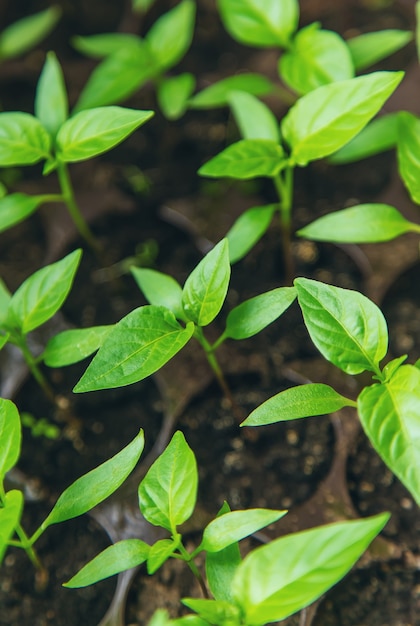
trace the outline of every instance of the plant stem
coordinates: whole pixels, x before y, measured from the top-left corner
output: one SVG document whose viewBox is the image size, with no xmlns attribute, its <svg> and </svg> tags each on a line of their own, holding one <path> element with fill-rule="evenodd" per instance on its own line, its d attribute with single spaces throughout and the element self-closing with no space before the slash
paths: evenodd
<svg viewBox="0 0 420 626">
<path fill-rule="evenodd" d="M 52 388 L 43 374 L 38 365 L 36 361 L 28 347 L 25 339 L 23 336 L 19 338 L 18 346 L 21 350 L 23 354 L 26 363 L 33 376 L 40 386 L 48 399 L 53 402 L 55 402 L 55 396 L 54 392 Z"/>
<path fill-rule="evenodd" d="M 96 254 L 100 253 L 100 248 L 99 244 L 93 235 L 76 202 L 73 188 L 66 163 L 57 160 L 57 172 L 62 194 L 62 198 L 66 205 L 77 229 L 80 235 L 81 235 Z"/>
<path fill-rule="evenodd" d="M 202 591 L 204 597 L 209 599 L 209 596 L 207 588 L 203 578 L 198 568 L 192 559 L 191 556 L 185 548 L 182 543 L 181 543 L 178 549 L 182 558 L 187 564 L 198 582 Z"/>
<path fill-rule="evenodd" d="M 292 285 L 295 272 L 294 261 L 291 248 L 291 215 L 293 200 L 293 168 L 289 166 L 272 178 L 279 198 L 279 208 L 282 238 L 283 257 L 285 269 L 286 283 Z"/>
</svg>

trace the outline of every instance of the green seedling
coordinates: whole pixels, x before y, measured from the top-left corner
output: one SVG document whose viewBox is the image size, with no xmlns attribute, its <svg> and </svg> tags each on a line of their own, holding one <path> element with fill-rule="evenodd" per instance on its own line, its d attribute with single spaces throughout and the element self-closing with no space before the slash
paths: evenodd
<svg viewBox="0 0 420 626">
<path fill-rule="evenodd" d="M 232 401 L 231 394 L 215 354 L 217 348 L 228 338 L 238 340 L 253 336 L 278 318 L 290 305 L 296 297 L 295 289 L 291 287 L 278 288 L 245 301 L 230 311 L 227 317 L 225 330 L 214 343 L 210 343 L 204 333 L 204 328 L 214 320 L 222 308 L 228 289 L 230 278 L 230 266 L 227 240 L 222 240 L 209 252 L 188 277 L 183 288 L 172 277 L 150 269 L 132 268 L 133 275 L 150 304 L 136 309 L 126 316 L 112 328 L 101 347 L 75 388 L 76 393 L 123 386 L 137 382 L 154 373 L 166 363 L 194 337 L 203 348 L 209 363 L 227 397 Z"/>
<path fill-rule="evenodd" d="M 38 13 L 23 18 L 15 22 L 9 26 L 0 33 L 0 62 L 20 56 L 35 47 L 50 33 L 57 23 L 61 15 L 61 9 L 57 6 L 52 6 L 47 9 Z"/>
<path fill-rule="evenodd" d="M 314 383 L 298 386 L 279 393 L 254 410 L 242 424 L 248 426 L 254 426 L 330 413 L 347 406 L 356 408 L 363 428 L 373 446 L 386 464 L 412 494 L 416 502 L 420 505 L 420 443 L 419 432 L 420 372 L 419 361 L 415 365 L 405 364 L 406 356 L 393 359 L 384 366 L 380 365 L 387 353 L 388 345 L 388 334 L 386 322 L 379 308 L 365 296 L 357 292 L 328 285 L 304 278 L 294 280 L 299 304 L 302 310 L 305 324 L 312 340 L 324 358 L 348 374 L 355 375 L 369 371 L 376 382 L 363 388 L 355 401 L 339 394 L 329 385 Z"/>
<path fill-rule="evenodd" d="M 38 83 L 35 101 L 35 116 L 21 112 L 0 112 L 0 166 L 23 166 L 44 162 L 44 176 L 56 170 L 60 187 L 61 194 L 28 195 L 21 192 L 3 196 L 0 200 L 0 232 L 20 222 L 37 210 L 40 205 L 53 202 L 64 202 L 80 234 L 95 251 L 99 248 L 77 204 L 68 169 L 68 164 L 86 160 L 108 151 L 121 142 L 152 117 L 153 111 L 140 111 L 119 107 L 100 107 L 69 116 L 67 95 L 61 68 L 54 54 L 49 52 Z"/>
<path fill-rule="evenodd" d="M 265 177 L 272 179 L 278 198 L 278 203 L 264 207 L 254 207 L 245 212 L 237 221 L 227 235 L 230 245 L 231 262 L 241 259 L 266 231 L 274 214 L 278 213 L 281 225 L 284 261 L 287 280 L 291 282 L 294 272 L 291 250 L 291 238 L 293 195 L 293 175 L 296 167 L 305 167 L 313 161 L 327 157 L 336 152 L 360 132 L 379 110 L 401 81 L 403 72 L 375 72 L 368 75 L 321 86 L 300 98 L 278 125 L 273 115 L 265 105 L 248 93 L 234 92 L 230 94 L 230 100 L 245 138 L 228 147 L 201 167 L 198 174 L 214 178 L 228 178 L 243 180 Z M 261 223 L 255 228 L 261 215 Z"/>
<path fill-rule="evenodd" d="M 194 31 L 195 13 L 196 9 L 194 0 L 183 0 L 171 10 L 160 17 L 151 27 L 144 38 L 130 34 L 109 33 L 85 37 L 76 37 L 73 41 L 74 46 L 82 53 L 95 58 L 105 58 L 94 71 L 81 93 L 75 107 L 76 111 L 117 103 L 126 99 L 148 81 L 152 81 L 157 89 L 157 99 L 162 112 L 170 119 L 175 119 L 184 113 L 187 101 L 195 87 L 195 79 L 191 73 L 183 73 L 173 77 L 165 74 L 181 61 L 191 44 Z M 147 10 L 152 2 L 144 0 L 133 5 L 135 9 Z"/>
<path fill-rule="evenodd" d="M 196 458 L 179 430 L 174 435 L 168 446 L 152 465 L 138 488 L 140 512 L 148 522 L 167 531 L 170 536 L 150 545 L 137 538 L 123 540 L 107 548 L 88 563 L 64 586 L 72 588 L 83 587 L 146 562 L 148 574 L 154 574 L 170 557 L 182 560 L 191 569 L 201 588 L 203 599 L 185 598 L 181 602 L 194 612 L 189 618 L 161 622 L 165 624 L 183 624 L 185 619 L 190 623 L 202 625 L 257 626 L 279 621 L 299 611 L 314 601 L 346 574 L 390 518 L 386 513 L 362 520 L 340 522 L 282 537 L 251 551 L 243 560 L 239 548 L 239 541 L 280 520 L 287 512 L 261 508 L 234 511 L 225 503 L 215 518 L 204 528 L 199 545 L 189 553 L 183 541 L 182 526 L 192 515 L 196 506 L 198 477 Z M 205 574 L 200 571 L 195 558 L 205 553 Z"/>
<path fill-rule="evenodd" d="M 43 571 L 42 564 L 33 546 L 39 538 L 51 525 L 63 522 L 85 514 L 113 493 L 121 485 L 136 466 L 144 447 L 144 437 L 142 431 L 120 452 L 77 480 L 62 493 L 46 518 L 31 536 L 27 535 L 21 524 L 24 496 L 20 490 L 6 491 L 5 484 L 6 474 L 14 468 L 20 457 L 21 441 L 21 423 L 17 408 L 10 400 L 0 399 L 0 564 L 8 547 L 12 546 L 24 549 L 31 560 L 38 570 Z"/>
</svg>

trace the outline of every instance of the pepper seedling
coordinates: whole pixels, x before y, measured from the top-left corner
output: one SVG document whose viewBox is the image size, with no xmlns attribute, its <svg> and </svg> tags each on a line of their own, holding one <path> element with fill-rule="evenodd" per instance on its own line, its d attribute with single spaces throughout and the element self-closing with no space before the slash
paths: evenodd
<svg viewBox="0 0 420 626">
<path fill-rule="evenodd" d="M 194 337 L 203 348 L 209 363 L 227 397 L 232 401 L 231 394 L 215 354 L 217 348 L 228 338 L 238 340 L 253 336 L 278 318 L 292 303 L 297 295 L 294 287 L 285 287 L 274 289 L 243 302 L 232 310 L 227 317 L 225 330 L 212 345 L 204 335 L 204 328 L 214 320 L 222 308 L 228 289 L 231 270 L 229 260 L 228 242 L 225 238 L 210 251 L 190 274 L 182 288 L 172 277 L 150 269 L 132 268 L 133 275 L 150 304 L 136 309 L 128 314 L 113 327 L 74 390 L 77 393 L 124 386 L 137 382 L 154 373 L 166 363 Z"/>
<path fill-rule="evenodd" d="M 196 506 L 198 474 L 195 456 L 181 432 L 177 431 L 164 451 L 155 461 L 138 487 L 140 512 L 148 522 L 167 531 L 169 536 L 150 545 L 137 538 L 122 540 L 108 547 L 87 564 L 63 586 L 71 588 L 85 587 L 130 568 L 146 563 L 148 574 L 154 574 L 170 557 L 184 561 L 193 573 L 203 594 L 203 598 L 183 598 L 182 603 L 194 612 L 190 617 L 163 623 L 183 625 L 185 619 L 194 624 L 224 626 L 228 623 L 234 626 L 258 626 L 279 621 L 301 610 L 319 597 L 346 574 L 387 522 L 389 515 L 385 513 L 362 520 L 343 521 L 281 537 L 253 550 L 242 560 L 239 548 L 239 541 L 280 520 L 288 511 L 257 508 L 232 512 L 226 501 L 218 514 L 204 529 L 199 545 L 189 553 L 186 547 L 179 527 L 191 517 Z M 201 553 L 205 553 L 205 576 L 200 570 L 195 560 Z"/>
</svg>

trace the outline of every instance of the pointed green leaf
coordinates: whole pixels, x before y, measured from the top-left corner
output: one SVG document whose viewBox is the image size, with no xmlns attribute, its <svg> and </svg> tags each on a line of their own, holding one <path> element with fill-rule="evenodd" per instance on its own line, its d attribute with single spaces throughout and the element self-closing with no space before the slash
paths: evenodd
<svg viewBox="0 0 420 626">
<path fill-rule="evenodd" d="M 117 542 L 105 549 L 89 562 L 74 576 L 67 582 L 63 584 L 64 587 L 71 588 L 78 588 L 85 587 L 119 573 L 137 566 L 145 562 L 149 554 L 150 546 L 138 539 L 128 539 Z"/>
<path fill-rule="evenodd" d="M 370 300 L 358 292 L 329 285 L 305 278 L 299 278 L 295 280 L 298 296 L 298 300 L 302 310 L 305 324 L 314 344 L 326 359 L 347 373 L 352 374 L 357 374 L 367 370 L 377 373 L 379 364 L 387 352 L 388 336 L 386 322 L 380 309 Z"/>
<path fill-rule="evenodd" d="M 358 399 L 358 411 L 362 425 L 373 446 L 391 470 L 396 475 L 412 494 L 416 501 L 420 506 L 420 422 L 419 418 L 420 396 L 420 370 L 412 365 L 402 365 L 394 373 L 390 380 L 384 384 L 376 384 L 364 389 Z"/>
<path fill-rule="evenodd" d="M 0 564 L 1 564 L 6 551 L 8 542 L 13 535 L 16 527 L 20 521 L 23 505 L 23 493 L 17 490 L 7 492 L 0 506 Z"/>
<path fill-rule="evenodd" d="M 259 509 L 249 509 L 247 510 L 229 512 L 215 519 L 207 525 L 203 532 L 203 536 L 200 548 L 208 552 L 218 552 L 232 544 L 243 539 L 282 518 L 288 512 L 283 510 Z"/>
<path fill-rule="evenodd" d="M 49 134 L 38 119 L 28 113 L 18 112 L 4 112 L 0 114 L 0 166 L 29 165 L 48 159 L 51 147 L 51 139 Z"/>
<path fill-rule="evenodd" d="M 160 17 L 153 25 L 150 29 L 145 38 L 148 45 L 154 61 L 161 72 L 170 68 L 177 64 L 184 56 L 191 44 L 194 31 L 195 14 L 196 9 L 194 0 L 181 0 L 181 2 L 171 10 Z"/>
<path fill-rule="evenodd" d="M 138 286 L 143 293 L 147 301 L 153 305 L 167 307 L 179 320 L 184 318 L 182 306 L 182 289 L 178 282 L 169 275 L 147 268 L 132 267 L 131 272 Z"/>
<path fill-rule="evenodd" d="M 229 314 L 227 318 L 224 336 L 238 340 L 248 338 L 256 334 L 273 322 L 292 304 L 296 297 L 296 289 L 293 287 L 280 287 L 252 298 L 242 303 L 233 309 Z"/>
<path fill-rule="evenodd" d="M 189 598 L 184 598 L 180 601 L 186 606 L 197 613 L 202 619 L 211 624 L 227 626 L 229 625 L 235 626 L 241 623 L 239 609 L 232 603 L 222 600 L 201 599 Z"/>
<path fill-rule="evenodd" d="M 49 340 L 45 349 L 42 355 L 42 359 L 47 366 L 56 368 L 65 366 L 76 363 L 96 352 L 103 343 L 113 326 L 110 325 L 78 329 L 70 329 L 57 334 Z"/>
<path fill-rule="evenodd" d="M 56 141 L 59 158 L 66 162 L 82 161 L 103 153 L 120 143 L 153 116 L 153 111 L 141 111 L 115 106 L 101 107 L 79 112 L 64 123 L 58 132 Z"/>
<path fill-rule="evenodd" d="M 9 400 L 0 398 L 0 486 L 5 475 L 10 469 L 14 467 L 20 456 L 21 436 L 21 430 L 20 417 L 17 409 L 13 402 Z"/>
<path fill-rule="evenodd" d="M 408 31 L 393 29 L 388 29 L 380 31 L 365 33 L 356 37 L 349 39 L 347 44 L 357 72 L 359 72 L 389 56 L 403 47 L 413 39 L 413 34 Z"/>
<path fill-rule="evenodd" d="M 267 230 L 278 207 L 279 206 L 275 204 L 251 208 L 245 211 L 234 223 L 226 235 L 229 245 L 229 256 L 231 264 L 235 263 L 243 258 L 254 246 L 261 238 Z"/>
<path fill-rule="evenodd" d="M 7 312 L 11 299 L 11 295 L 9 291 L 4 283 L 0 277 L 0 327 L 5 321 L 7 317 Z"/>
<path fill-rule="evenodd" d="M 298 231 L 296 235 L 309 239 L 319 241 L 341 243 L 372 243 L 389 241 L 405 233 L 416 230 L 416 226 L 404 218 L 399 211 L 390 205 L 382 204 L 363 204 L 325 215 Z"/>
<path fill-rule="evenodd" d="M 224 26 L 231 36 L 241 43 L 259 47 L 270 47 L 275 46 L 287 47 L 291 37 L 298 27 L 299 13 L 299 5 L 297 0 L 218 0 L 218 6 Z"/>
<path fill-rule="evenodd" d="M 279 72 L 282 79 L 288 86 L 299 94 L 304 94 L 323 85 L 342 80 L 347 80 L 354 77 L 354 68 L 351 56 L 347 46 L 343 39 L 336 32 L 320 29 L 319 23 L 314 23 L 298 31 L 290 49 L 281 56 L 279 63 Z"/>
<path fill-rule="evenodd" d="M 9 313 L 6 325 L 11 328 L 18 328 L 24 335 L 43 324 L 57 312 L 65 300 L 71 288 L 80 260 L 82 252 L 79 248 L 62 259 L 39 270 L 30 276 L 18 289 L 12 297 L 9 306 Z"/>
<path fill-rule="evenodd" d="M 382 382 L 388 382 L 392 377 L 400 366 L 407 360 L 407 355 L 403 355 L 403 356 L 393 359 L 387 363 L 382 372 L 385 380 Z"/>
<path fill-rule="evenodd" d="M 159 106 L 166 118 L 172 120 L 180 118 L 185 112 L 188 107 L 188 100 L 193 92 L 195 87 L 195 78 L 193 74 L 189 73 L 184 73 L 177 76 L 166 78 L 158 85 L 157 95 Z"/>
<path fill-rule="evenodd" d="M 41 525 L 44 530 L 51 525 L 75 518 L 89 511 L 108 497 L 123 483 L 136 466 L 144 447 L 144 435 L 141 429 L 137 436 L 128 445 L 115 455 L 71 484 L 60 496 L 50 513 Z"/>
<path fill-rule="evenodd" d="M 375 115 L 403 78 L 403 72 L 377 72 L 368 75 L 319 87 L 299 99 L 283 119 L 281 126 L 282 135 L 292 150 L 291 158 L 297 165 L 304 166 L 310 161 L 322 158 L 335 152 L 353 138 Z"/>
<path fill-rule="evenodd" d="M 49 33 L 54 27 L 58 21 L 61 15 L 61 9 L 57 6 L 52 6 L 47 9 L 32 15 L 27 16 L 15 22 L 5 29 L 0 35 L 0 60 L 7 59 L 23 54 L 38 45 Z"/>
<path fill-rule="evenodd" d="M 228 177 L 243 180 L 261 177 L 274 177 L 284 166 L 286 161 L 283 149 L 278 143 L 269 140 L 255 139 L 250 140 L 241 140 L 231 145 L 206 163 L 199 169 L 198 173 L 203 176 L 218 178 Z"/>
<path fill-rule="evenodd" d="M 227 106 L 229 102 L 229 95 L 234 91 L 241 91 L 246 92 L 255 96 L 263 96 L 268 94 L 273 91 L 274 87 L 272 83 L 265 77 L 259 74 L 249 73 L 242 73 L 221 80 L 202 90 L 189 100 L 189 107 L 194 109 L 213 108 Z"/>
<path fill-rule="evenodd" d="M 319 415 L 329 414 L 339 410 L 346 406 L 356 406 L 355 402 L 337 393 L 334 389 L 327 385 L 319 383 L 312 383 L 290 388 L 277 394 L 266 401 L 254 410 L 241 425 L 244 426 L 258 426 Z"/>
<path fill-rule="evenodd" d="M 374 119 L 357 135 L 337 152 L 332 155 L 328 159 L 330 163 L 339 164 L 351 163 L 380 153 L 395 147 L 397 143 L 398 133 L 398 125 L 399 113 L 391 113 Z"/>
<path fill-rule="evenodd" d="M 340 522 L 285 536 L 275 540 L 251 552 L 238 567 L 232 584 L 232 588 L 235 601 L 243 611 L 243 622 L 257 626 L 282 620 L 312 603 L 346 574 L 387 522 L 390 515 L 386 513 L 362 520 Z"/>
<path fill-rule="evenodd" d="M 151 375 L 171 359 L 190 339 L 194 330 L 194 325 L 189 323 L 185 329 L 178 323 L 172 312 L 167 309 L 150 305 L 137 308 L 126 316 L 111 329 L 103 344 L 80 380 L 74 388 L 75 393 L 120 387 L 135 383 Z"/>
<path fill-rule="evenodd" d="M 144 42 L 139 39 L 128 46 L 121 47 L 110 55 L 93 70 L 80 95 L 73 110 L 73 114 L 89 109 L 111 105 L 121 102 L 137 91 L 146 81 L 154 76 L 157 71 L 147 46 Z"/>
<path fill-rule="evenodd" d="M 216 600 L 221 600 L 232 601 L 231 592 L 231 583 L 237 567 L 241 561 L 241 556 L 238 542 L 234 542 L 222 550 L 215 552 L 206 552 L 205 565 L 207 581 L 210 591 Z M 230 507 L 225 501 L 218 513 L 217 518 L 230 512 Z"/>
<path fill-rule="evenodd" d="M 130 49 L 137 50 L 141 44 L 141 40 L 137 35 L 126 33 L 114 32 L 116 33 L 104 33 L 88 36 L 74 36 L 71 41 L 73 47 L 82 54 L 94 58 L 101 58 L 109 56 L 117 52 L 122 49 Z"/>
<path fill-rule="evenodd" d="M 253 95 L 244 91 L 231 91 L 228 97 L 236 122 L 244 139 L 264 139 L 280 143 L 279 125 L 274 115 L 266 105 Z"/>
<path fill-rule="evenodd" d="M 1 332 L 0 330 L 0 350 L 6 345 L 10 337 L 10 335 L 9 333 L 3 334 L 2 330 Z"/>
<path fill-rule="evenodd" d="M 40 77 L 38 82 L 35 100 L 35 115 L 51 135 L 55 137 L 59 129 L 67 119 L 68 115 L 68 102 L 66 89 L 62 70 L 54 52 L 49 52 Z"/>
<path fill-rule="evenodd" d="M 180 544 L 181 535 L 177 534 L 175 539 L 163 539 L 156 542 L 151 546 L 147 560 L 147 571 L 149 575 L 154 574 L 173 554 Z"/>
<path fill-rule="evenodd" d="M 405 185 L 412 199 L 415 203 L 420 204 L 420 119 L 408 112 L 401 112 L 399 115 L 398 132 L 397 151 L 399 171 Z"/>
<path fill-rule="evenodd" d="M 147 521 L 156 526 L 160 526 L 175 534 L 175 528 L 189 519 L 194 509 L 197 495 L 198 473 L 194 454 L 180 431 L 177 431 L 164 451 L 152 465 L 139 486 L 139 503 L 141 511 Z"/>
<path fill-rule="evenodd" d="M 206 326 L 217 316 L 226 298 L 230 277 L 230 269 L 228 245 L 227 239 L 223 239 L 205 256 L 188 277 L 185 283 L 182 294 L 182 302 L 185 316 L 199 326 Z"/>
<path fill-rule="evenodd" d="M 14 193 L 0 198 L 0 232 L 2 232 L 22 221 L 28 217 L 37 210 L 37 208 L 49 197 L 44 195 L 32 196 L 21 193 Z"/>
</svg>

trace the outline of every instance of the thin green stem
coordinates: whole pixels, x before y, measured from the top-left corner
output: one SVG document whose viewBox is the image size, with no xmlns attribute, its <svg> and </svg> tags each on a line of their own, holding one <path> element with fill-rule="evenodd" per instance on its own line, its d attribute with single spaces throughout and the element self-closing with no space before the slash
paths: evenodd
<svg viewBox="0 0 420 626">
<path fill-rule="evenodd" d="M 15 532 L 19 539 L 19 541 L 13 540 L 8 541 L 8 545 L 24 549 L 33 564 L 39 571 L 44 572 L 45 570 L 33 546 L 31 541 L 28 537 L 26 533 L 20 523 L 18 523 L 15 528 Z M 5 501 L 5 495 L 4 488 L 1 486 L 0 501 L 4 507 Z"/>
<path fill-rule="evenodd" d="M 19 339 L 18 345 L 21 350 L 24 357 L 26 363 L 28 367 L 35 379 L 42 389 L 46 396 L 50 401 L 55 402 L 55 396 L 54 392 L 52 388 L 43 374 L 38 365 L 36 358 L 32 354 L 26 342 L 25 337 L 21 336 Z"/>
<path fill-rule="evenodd" d="M 100 250 L 100 246 L 91 231 L 77 204 L 73 188 L 66 163 L 57 160 L 57 172 L 60 185 L 63 196 L 63 200 L 67 207 L 75 225 L 78 231 L 95 253 L 98 254 Z"/>
<path fill-rule="evenodd" d="M 272 178 L 279 198 L 279 209 L 282 237 L 283 257 L 285 269 L 286 281 L 288 284 L 292 284 L 295 272 L 294 262 L 291 247 L 291 216 L 293 201 L 293 168 L 289 166 Z"/>
<path fill-rule="evenodd" d="M 204 580 L 198 568 L 192 559 L 191 556 L 185 548 L 181 542 L 178 549 L 182 558 L 187 564 L 198 582 L 202 591 L 204 597 L 209 598 L 208 591 Z"/>
<path fill-rule="evenodd" d="M 420 233 L 420 225 L 411 222 L 410 225 L 410 231 L 418 233 Z"/>
</svg>

